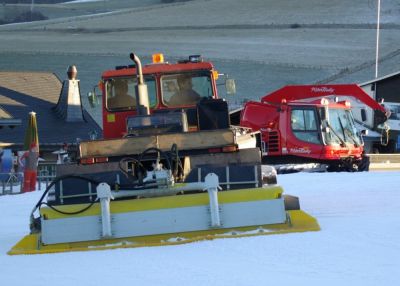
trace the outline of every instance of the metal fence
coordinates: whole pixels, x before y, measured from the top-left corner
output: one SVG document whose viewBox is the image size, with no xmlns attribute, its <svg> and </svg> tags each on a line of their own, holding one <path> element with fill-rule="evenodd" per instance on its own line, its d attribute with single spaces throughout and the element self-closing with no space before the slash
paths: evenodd
<svg viewBox="0 0 400 286">
<path fill-rule="evenodd" d="M 10 173 L 4 173 L 0 174 L 1 175 L 0 186 L 0 195 L 13 194 L 20 193 L 21 191 L 21 181 L 23 177 L 21 173 L 16 173 L 12 172 Z"/>
<path fill-rule="evenodd" d="M 42 190 L 41 189 L 43 186 L 44 184 L 46 189 L 51 182 L 56 176 L 56 163 L 54 162 L 40 162 L 38 166 L 38 177 L 37 175 L 38 183 L 38 190 Z"/>
<path fill-rule="evenodd" d="M 1 174 L 0 187 L 0 195 L 14 194 L 18 194 L 22 192 L 23 178 L 23 173 L 19 172 L 13 172 L 6 174 Z M 37 180 L 38 184 L 37 190 L 41 190 L 44 186 L 46 189 L 51 182 L 56 176 L 56 162 L 39 162 L 37 173 Z"/>
</svg>

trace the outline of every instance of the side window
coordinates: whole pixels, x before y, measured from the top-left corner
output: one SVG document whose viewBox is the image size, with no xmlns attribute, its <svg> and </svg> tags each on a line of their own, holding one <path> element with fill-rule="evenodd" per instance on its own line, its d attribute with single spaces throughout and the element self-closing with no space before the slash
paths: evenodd
<svg viewBox="0 0 400 286">
<path fill-rule="evenodd" d="M 304 117 L 303 110 L 292 110 L 291 117 L 291 124 L 292 130 L 297 131 L 303 131 L 305 130 L 304 121 Z"/>
<path fill-rule="evenodd" d="M 136 105 L 135 95 L 133 82 L 127 79 L 123 79 L 117 78 L 119 79 L 114 79 L 108 82 L 107 87 L 107 107 L 110 109 L 135 109 Z"/>
<path fill-rule="evenodd" d="M 317 127 L 317 121 L 316 112 L 312 109 L 293 109 L 291 112 L 291 127 L 294 134 L 298 139 L 307 142 L 311 143 L 320 144 L 321 142 L 319 134 Z"/>
</svg>

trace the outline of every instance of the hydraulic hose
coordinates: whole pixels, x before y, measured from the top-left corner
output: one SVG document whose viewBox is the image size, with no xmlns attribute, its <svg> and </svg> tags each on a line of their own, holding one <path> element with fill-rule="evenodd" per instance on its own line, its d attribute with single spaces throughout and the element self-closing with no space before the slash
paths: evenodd
<svg viewBox="0 0 400 286">
<path fill-rule="evenodd" d="M 139 161 L 140 163 L 143 159 L 144 155 L 145 155 L 151 151 L 154 151 L 158 153 L 163 157 L 164 157 L 167 163 L 167 166 L 166 166 L 168 170 L 171 170 L 171 162 L 169 157 L 163 151 L 158 148 L 152 147 L 150 147 L 142 152 L 139 156 Z"/>
<path fill-rule="evenodd" d="M 39 225 L 35 223 L 34 212 L 39 208 L 40 210 L 41 205 L 46 205 L 55 211 L 66 215 L 72 215 L 81 213 L 87 210 L 91 207 L 92 207 L 95 202 L 90 203 L 88 206 L 80 210 L 73 212 L 66 212 L 59 210 L 48 204 L 43 202 L 44 198 L 45 198 L 49 191 L 55 184 L 64 179 L 71 178 L 76 178 L 88 181 L 89 182 L 95 184 L 99 184 L 100 182 L 84 176 L 71 174 L 73 175 L 66 175 L 58 177 L 55 178 L 46 189 L 37 203 L 34 207 L 32 211 L 30 216 L 31 224 L 31 231 L 36 230 L 40 227 L 40 222 Z"/>
<path fill-rule="evenodd" d="M 72 174 L 70 175 L 66 175 L 55 178 L 49 185 L 46 189 L 37 203 L 34 207 L 31 213 L 32 219 L 34 213 L 41 205 L 45 205 L 57 212 L 67 215 L 72 215 L 81 213 L 85 211 L 91 207 L 95 202 L 90 203 L 88 206 L 80 210 L 73 212 L 68 212 L 62 211 L 44 202 L 43 201 L 46 196 L 51 188 L 57 183 L 62 180 L 70 178 L 75 178 L 85 180 L 96 185 L 100 184 L 100 182 L 88 177 L 80 175 Z M 152 147 L 147 149 L 141 153 L 138 160 L 130 157 L 124 158 L 119 162 L 119 166 L 120 170 L 130 178 L 132 178 L 132 175 L 122 168 L 122 163 L 128 161 L 132 161 L 135 163 L 145 172 L 146 170 L 141 162 L 144 156 L 149 152 L 154 151 L 159 153 L 163 157 L 164 157 L 167 163 L 167 169 L 171 170 L 171 162 L 169 157 L 161 150 L 158 148 Z M 175 153 L 178 161 L 179 159 L 177 148 L 175 143 L 171 149 L 171 153 Z"/>
<path fill-rule="evenodd" d="M 179 157 L 179 154 L 177 144 L 174 143 L 171 148 L 170 153 L 171 157 L 171 161 L 175 162 L 175 164 L 173 172 L 174 177 L 176 177 L 178 175 L 179 171 L 179 168 L 183 173 L 183 167 L 181 161 Z"/>
<path fill-rule="evenodd" d="M 94 201 L 89 204 L 89 205 L 82 209 L 74 212 L 68 212 L 62 211 L 46 203 L 42 203 L 42 205 L 46 205 L 47 206 L 51 209 L 59 213 L 66 215 L 74 215 L 82 213 L 89 209 L 89 208 L 93 206 L 96 201 Z"/>
<path fill-rule="evenodd" d="M 58 177 L 55 178 L 46 189 L 36 205 L 35 206 L 32 212 L 32 215 L 36 209 L 40 207 L 43 203 L 42 202 L 45 197 L 49 191 L 55 184 L 64 179 L 71 178 L 75 178 L 85 180 L 94 184 L 98 184 L 101 183 L 97 181 L 87 177 L 81 175 L 77 175 L 74 174 L 70 175 L 66 175 Z"/>
<path fill-rule="evenodd" d="M 135 183 L 138 181 L 139 181 L 139 185 L 142 185 L 143 183 L 143 177 L 147 176 L 146 175 L 146 170 L 141 161 L 136 159 L 132 157 L 125 157 L 120 160 L 118 164 L 121 171 L 126 177 L 127 178 L 134 183 Z M 124 169 L 122 165 L 122 164 L 126 162 L 132 162 L 136 164 L 142 171 L 143 172 L 141 178 L 138 177 L 137 179 Z"/>
</svg>

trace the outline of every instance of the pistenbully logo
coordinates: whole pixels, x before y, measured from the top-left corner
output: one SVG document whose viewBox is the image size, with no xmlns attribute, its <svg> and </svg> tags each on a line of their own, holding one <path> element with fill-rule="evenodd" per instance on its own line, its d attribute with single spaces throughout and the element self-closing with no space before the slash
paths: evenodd
<svg viewBox="0 0 400 286">
<path fill-rule="evenodd" d="M 294 148 L 290 148 L 290 152 L 293 153 L 308 154 L 312 153 L 311 152 L 311 150 L 307 147 L 296 147 Z"/>
<path fill-rule="evenodd" d="M 313 92 L 329 93 L 333 93 L 334 91 L 334 89 L 333 88 L 323 87 L 312 87 L 311 90 Z"/>
</svg>

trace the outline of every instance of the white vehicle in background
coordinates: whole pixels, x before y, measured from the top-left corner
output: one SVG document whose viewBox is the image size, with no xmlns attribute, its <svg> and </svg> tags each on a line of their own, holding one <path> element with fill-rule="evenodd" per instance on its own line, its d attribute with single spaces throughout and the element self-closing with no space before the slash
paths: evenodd
<svg viewBox="0 0 400 286">
<path fill-rule="evenodd" d="M 361 111 L 363 107 L 355 102 L 352 102 L 353 113 L 356 120 L 364 126 L 372 130 L 365 141 L 370 143 L 371 150 L 367 153 L 396 153 L 400 151 L 400 72 L 392 74 L 360 84 L 359 85 L 372 99 L 383 107 L 387 112 L 388 118 L 386 122 L 377 125 L 375 119 L 376 116 L 374 110 L 369 106 L 364 106 L 365 111 Z"/>
</svg>

